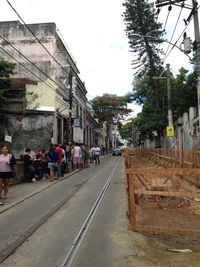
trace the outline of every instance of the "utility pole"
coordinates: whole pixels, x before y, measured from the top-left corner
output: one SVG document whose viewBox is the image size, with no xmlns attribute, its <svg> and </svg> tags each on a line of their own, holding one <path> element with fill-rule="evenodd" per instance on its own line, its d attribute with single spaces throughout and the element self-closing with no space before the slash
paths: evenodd
<svg viewBox="0 0 200 267">
<path fill-rule="evenodd" d="M 69 69 L 68 82 L 67 81 L 68 86 L 67 87 L 69 91 L 68 100 L 67 100 L 69 104 L 69 114 L 67 120 L 68 121 L 67 126 L 68 131 L 67 132 L 67 140 L 70 145 L 73 141 L 72 123 L 72 116 L 73 100 L 73 78 L 70 70 Z"/>
<path fill-rule="evenodd" d="M 196 62 L 197 82 L 197 90 L 198 106 L 199 126 L 199 132 L 200 130 L 200 33 L 199 28 L 198 9 L 198 1 L 196 0 L 192 0 L 192 5 L 186 5 L 184 1 L 185 0 L 173 0 L 175 1 L 167 0 L 156 0 L 156 7 L 159 8 L 166 5 L 175 5 L 191 9 L 191 12 L 188 18 L 187 17 L 187 21 L 188 23 L 193 15 L 194 20 L 194 24 L 195 42 Z"/>
<path fill-rule="evenodd" d="M 170 64 L 168 64 L 166 65 L 167 69 L 167 91 L 168 107 L 168 126 L 173 126 L 173 120 L 172 109 L 171 94 L 171 85 L 170 70 Z"/>
<path fill-rule="evenodd" d="M 169 139 L 170 147 L 173 148 L 174 146 L 174 131 L 173 120 L 172 107 L 171 90 L 171 86 L 170 69 L 170 64 L 167 64 L 166 67 L 167 70 L 166 77 L 162 77 L 163 73 L 158 77 L 153 77 L 153 79 L 159 80 L 163 79 L 167 81 L 167 93 L 168 111 L 168 125 L 166 129 L 167 131 L 167 136 Z"/>
<path fill-rule="evenodd" d="M 196 56 L 196 63 L 197 81 L 197 91 L 198 103 L 198 107 L 199 125 L 199 131 L 200 129 L 200 34 L 199 27 L 198 10 L 198 2 L 195 0 L 193 0 L 193 9 L 191 13 L 193 14 L 194 20 L 194 28 L 195 38 Z"/>
<path fill-rule="evenodd" d="M 70 145 L 70 143 L 72 144 L 73 139 L 72 134 L 73 136 L 72 131 L 72 115 L 73 99 L 72 88 L 72 84 L 70 84 L 69 95 L 69 140 L 68 140 Z"/>
<path fill-rule="evenodd" d="M 69 143 L 73 143 L 73 130 L 72 126 L 73 126 L 72 120 L 73 120 L 72 116 L 73 102 L 73 96 L 75 92 L 76 87 L 77 85 L 76 76 L 72 76 L 71 78 L 70 76 L 70 80 L 69 97 Z"/>
<path fill-rule="evenodd" d="M 166 65 L 167 69 L 167 91 L 168 107 L 168 119 L 167 136 L 169 137 L 170 147 L 173 148 L 174 148 L 174 131 L 173 120 L 172 107 L 171 90 L 171 86 L 170 69 L 170 64 L 168 64 Z"/>
</svg>

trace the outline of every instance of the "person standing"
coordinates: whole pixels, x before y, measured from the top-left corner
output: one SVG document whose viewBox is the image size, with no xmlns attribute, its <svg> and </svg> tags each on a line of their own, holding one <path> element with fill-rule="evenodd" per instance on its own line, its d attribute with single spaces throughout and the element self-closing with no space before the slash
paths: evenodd
<svg viewBox="0 0 200 267">
<path fill-rule="evenodd" d="M 95 159 L 95 148 L 97 147 L 93 146 L 91 148 L 91 156 L 92 154 L 91 158 L 91 162 L 93 162 Z"/>
<path fill-rule="evenodd" d="M 94 152 L 95 162 L 96 166 L 98 164 L 99 166 L 100 162 L 100 158 L 101 150 L 99 146 L 97 146 L 99 145 L 95 146 Z"/>
<path fill-rule="evenodd" d="M 9 188 L 9 180 L 14 177 L 13 172 L 13 168 L 16 163 L 16 161 L 14 155 L 9 153 L 7 146 L 2 148 L 2 153 L 0 156 L 0 197 L 6 200 Z M 4 205 L 4 203 L 0 201 L 0 205 Z M 2 195 L 3 192 L 3 197 Z"/>
<path fill-rule="evenodd" d="M 62 154 L 61 169 L 61 177 L 63 177 L 65 173 L 66 169 L 66 152 L 64 148 L 64 145 L 63 147 L 60 143 L 59 146 L 62 150 Z"/>
<path fill-rule="evenodd" d="M 53 182 L 55 178 L 56 180 L 55 174 L 56 176 L 56 171 L 58 168 L 58 154 L 55 150 L 51 144 L 50 147 L 49 151 L 47 155 L 48 163 L 48 167 L 50 171 L 50 182 Z"/>
<path fill-rule="evenodd" d="M 84 168 L 88 168 L 89 166 L 89 162 L 88 162 L 90 158 L 89 150 L 87 146 L 83 144 L 82 147 L 82 152 L 83 156 L 82 154 Z"/>
<path fill-rule="evenodd" d="M 73 148 L 73 161 L 74 169 L 78 169 L 81 170 L 81 164 L 82 152 L 80 147 L 78 143 L 77 142 Z"/>
<path fill-rule="evenodd" d="M 25 181 L 29 183 L 34 182 L 32 181 L 36 181 L 35 176 L 35 171 L 33 163 L 33 158 L 31 156 L 31 150 L 30 148 L 26 148 L 23 158 L 24 162 L 24 173 Z"/>
<path fill-rule="evenodd" d="M 62 175 L 61 167 L 62 163 L 62 150 L 61 146 L 63 145 L 56 145 L 58 144 L 54 145 L 54 151 L 58 154 L 57 169 L 58 169 L 57 174 L 57 178 L 55 179 L 59 179 Z"/>
<path fill-rule="evenodd" d="M 102 144 L 101 146 L 101 155 L 104 156 L 105 152 L 105 148 Z"/>
</svg>

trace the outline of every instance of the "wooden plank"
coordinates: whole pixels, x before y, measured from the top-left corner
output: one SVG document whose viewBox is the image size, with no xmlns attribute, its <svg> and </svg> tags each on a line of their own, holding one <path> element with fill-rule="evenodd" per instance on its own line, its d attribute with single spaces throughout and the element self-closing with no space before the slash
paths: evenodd
<svg viewBox="0 0 200 267">
<path fill-rule="evenodd" d="M 151 175 L 155 174 L 156 175 L 170 175 L 174 174 L 183 175 L 200 175 L 200 167 L 199 169 L 195 168 L 173 168 L 167 169 L 151 167 L 146 167 L 142 168 L 130 168 L 125 171 L 129 174 L 134 174 Z"/>
<path fill-rule="evenodd" d="M 139 181 L 146 189 L 147 190 L 149 190 L 147 186 L 143 180 L 142 181 L 142 177 L 139 176 L 141 175 L 136 175 L 136 176 Z"/>
<path fill-rule="evenodd" d="M 200 198 L 200 191 L 199 193 L 197 192 L 177 192 L 161 191 L 155 191 L 139 190 L 135 190 L 135 194 L 142 195 L 157 196 L 155 195 L 160 196 L 172 197 L 185 198 Z"/>
<path fill-rule="evenodd" d="M 134 230 L 135 231 L 141 231 L 155 233 L 159 233 L 176 234 L 200 234 L 200 230 L 198 229 L 179 228 L 161 227 L 152 226 L 140 225 L 139 226 L 138 224 L 133 227 L 134 226 L 130 225 L 130 229 Z"/>
</svg>

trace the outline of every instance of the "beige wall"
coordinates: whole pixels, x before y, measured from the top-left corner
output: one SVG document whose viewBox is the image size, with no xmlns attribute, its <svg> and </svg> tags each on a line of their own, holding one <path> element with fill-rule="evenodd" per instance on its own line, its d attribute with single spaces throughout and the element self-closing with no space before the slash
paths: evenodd
<svg viewBox="0 0 200 267">
<path fill-rule="evenodd" d="M 56 111 L 61 113 L 61 115 L 67 117 L 69 113 L 69 105 L 65 100 L 64 102 L 63 97 L 67 98 L 66 95 L 67 92 L 64 92 L 63 89 L 59 88 L 58 87 L 54 82 L 49 79 L 47 79 L 44 83 L 40 82 L 39 81 L 37 85 L 32 85 L 30 84 L 26 85 L 26 98 L 28 102 L 27 105 L 27 109 L 47 110 Z M 56 78 L 52 76 L 52 79 L 56 80 Z"/>
</svg>

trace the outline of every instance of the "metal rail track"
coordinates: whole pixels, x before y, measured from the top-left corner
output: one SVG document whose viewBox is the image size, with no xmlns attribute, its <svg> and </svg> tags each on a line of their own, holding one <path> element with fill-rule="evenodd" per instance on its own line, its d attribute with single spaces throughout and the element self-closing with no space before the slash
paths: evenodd
<svg viewBox="0 0 200 267">
<path fill-rule="evenodd" d="M 80 190 L 80 188 L 90 179 L 88 178 L 80 184 L 78 185 L 67 195 L 52 208 L 43 216 L 32 226 L 29 228 L 21 235 L 11 244 L 0 252 L 0 263 L 1 263 L 7 258 L 21 245 L 25 242 L 27 238 L 28 238 L 38 229 L 54 214 L 69 200 Z"/>
<path fill-rule="evenodd" d="M 116 169 L 120 161 L 120 159 L 119 159 L 114 166 L 110 174 L 102 188 L 94 204 L 89 213 L 80 230 L 72 243 L 71 247 L 69 251 L 63 261 L 60 267 L 71 267 L 74 260 L 77 254 L 85 236 L 88 231 L 89 228 L 98 209 L 108 189 L 115 172 Z"/>
</svg>

